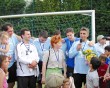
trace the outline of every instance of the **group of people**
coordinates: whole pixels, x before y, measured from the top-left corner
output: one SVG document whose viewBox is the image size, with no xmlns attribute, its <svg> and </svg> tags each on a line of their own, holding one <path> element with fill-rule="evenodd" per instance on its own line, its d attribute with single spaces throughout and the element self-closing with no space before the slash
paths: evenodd
<svg viewBox="0 0 110 88">
<path fill-rule="evenodd" d="M 58 29 L 52 37 L 48 37 L 48 32 L 46 31 L 41 31 L 38 36 L 38 38 L 32 38 L 31 35 L 30 30 L 26 28 L 21 29 L 20 32 L 20 36 L 16 35 L 14 32 L 13 25 L 9 23 L 5 23 L 1 28 L 0 39 L 0 76 L 1 74 L 0 83 L 0 88 L 13 88 L 15 84 L 15 81 L 17 81 L 17 88 L 36 88 L 36 83 L 38 84 L 38 88 L 42 88 L 45 83 L 45 88 L 81 88 L 83 82 L 84 87 L 87 88 L 109 88 L 110 86 L 110 64 L 109 66 L 110 60 L 110 45 L 106 40 L 106 39 L 103 35 L 99 35 L 97 38 L 97 43 L 95 44 L 91 41 L 88 40 L 89 34 L 89 29 L 83 26 L 80 30 L 80 38 L 75 37 L 74 34 L 73 28 L 67 28 L 66 31 L 66 38 L 61 38 L 61 33 Z M 82 53 L 87 50 L 89 49 L 91 50 L 95 53 L 96 57 L 91 57 L 91 60 L 86 63 L 86 58 L 84 54 Z"/>
</svg>

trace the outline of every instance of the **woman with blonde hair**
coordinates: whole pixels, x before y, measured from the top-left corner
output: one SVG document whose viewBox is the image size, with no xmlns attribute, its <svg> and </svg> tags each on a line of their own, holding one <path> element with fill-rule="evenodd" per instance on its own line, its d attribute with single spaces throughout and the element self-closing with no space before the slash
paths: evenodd
<svg viewBox="0 0 110 88">
<path fill-rule="evenodd" d="M 46 83 L 46 78 L 48 78 L 50 74 L 51 75 L 53 73 L 63 74 L 62 73 L 62 68 L 64 71 L 63 75 L 66 77 L 66 70 L 65 57 L 63 51 L 60 49 L 62 45 L 62 41 L 61 43 L 62 40 L 60 36 L 55 35 L 55 37 L 54 35 L 51 39 L 51 44 L 52 48 L 48 51 L 45 51 L 43 58 L 43 62 L 42 73 L 42 83 Z M 47 67 L 47 71 L 46 69 Z"/>
</svg>

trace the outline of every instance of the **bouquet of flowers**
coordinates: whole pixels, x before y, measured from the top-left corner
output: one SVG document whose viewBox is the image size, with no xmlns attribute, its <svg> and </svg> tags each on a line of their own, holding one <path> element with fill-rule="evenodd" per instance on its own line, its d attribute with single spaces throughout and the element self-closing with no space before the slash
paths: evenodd
<svg viewBox="0 0 110 88">
<path fill-rule="evenodd" d="M 88 49 L 84 51 L 83 50 L 83 54 L 85 57 L 87 62 L 91 62 L 90 61 L 92 57 L 96 57 L 96 55 L 92 50 Z"/>
</svg>

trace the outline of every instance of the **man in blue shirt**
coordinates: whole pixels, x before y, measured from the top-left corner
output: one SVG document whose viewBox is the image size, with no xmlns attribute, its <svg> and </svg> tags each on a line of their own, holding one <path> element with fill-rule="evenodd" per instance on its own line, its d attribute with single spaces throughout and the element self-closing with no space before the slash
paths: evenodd
<svg viewBox="0 0 110 88">
<path fill-rule="evenodd" d="M 6 31 L 8 33 L 9 37 L 9 42 L 10 48 L 8 53 L 7 53 L 11 58 L 10 63 L 8 69 L 9 74 L 8 83 L 8 88 L 13 88 L 16 80 L 17 79 L 16 74 L 16 69 L 15 56 L 15 50 L 17 43 L 22 39 L 20 37 L 15 34 L 14 33 L 13 25 L 9 23 L 7 23 L 2 26 L 2 31 Z"/>
<path fill-rule="evenodd" d="M 64 38 L 63 42 L 66 43 L 66 54 L 65 52 L 66 56 L 67 72 L 67 77 L 73 76 L 74 70 L 74 57 L 70 58 L 69 59 L 68 53 L 73 43 L 73 46 L 75 42 L 80 40 L 80 38 L 74 37 L 74 33 L 73 28 L 68 28 L 67 27 L 66 32 L 67 37 L 65 38 Z"/>
<path fill-rule="evenodd" d="M 42 68 L 42 64 L 43 54 L 45 51 L 50 49 L 50 39 L 48 37 L 48 32 L 47 31 L 44 31 L 40 32 L 39 36 L 40 37 L 35 40 L 34 41 L 34 45 L 36 46 L 38 53 L 38 55 L 40 59 L 38 64 L 40 72 L 41 74 Z M 42 88 L 41 81 L 41 79 L 39 79 L 38 84 L 39 88 Z"/>
<path fill-rule="evenodd" d="M 88 71 L 89 67 L 86 62 L 86 59 L 82 52 L 88 49 L 90 49 L 94 51 L 95 53 L 96 51 L 94 46 L 90 46 L 89 44 L 89 40 L 88 42 L 87 38 L 89 35 L 89 30 L 87 28 L 83 27 L 82 29 L 81 27 L 80 33 L 80 37 L 82 40 L 83 41 L 78 41 L 73 44 L 69 51 L 69 57 L 72 58 L 74 57 L 75 58 L 74 73 L 74 80 L 76 88 L 81 88 L 82 87 L 82 83 L 83 81 L 85 85 L 86 82 L 86 75 Z"/>
</svg>

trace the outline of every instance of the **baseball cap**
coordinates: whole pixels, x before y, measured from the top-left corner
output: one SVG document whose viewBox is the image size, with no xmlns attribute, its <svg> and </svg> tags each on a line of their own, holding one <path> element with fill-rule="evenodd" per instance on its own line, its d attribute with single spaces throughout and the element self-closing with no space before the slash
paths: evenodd
<svg viewBox="0 0 110 88">
<path fill-rule="evenodd" d="M 102 39 L 107 39 L 102 35 L 98 35 L 97 40 L 98 41 Z"/>
</svg>

